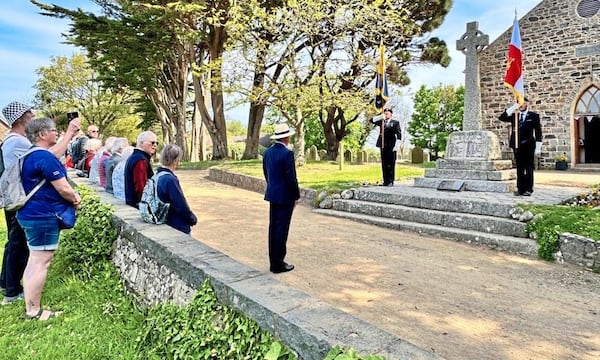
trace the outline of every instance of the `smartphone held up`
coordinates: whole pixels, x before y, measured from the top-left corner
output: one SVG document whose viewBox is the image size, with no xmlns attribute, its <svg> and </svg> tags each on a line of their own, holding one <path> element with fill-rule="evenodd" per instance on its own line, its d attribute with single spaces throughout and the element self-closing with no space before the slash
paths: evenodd
<svg viewBox="0 0 600 360">
<path fill-rule="evenodd" d="M 75 112 L 68 112 L 67 115 L 67 120 L 70 121 L 74 119 L 79 117 L 79 115 L 77 111 L 73 111 Z"/>
</svg>

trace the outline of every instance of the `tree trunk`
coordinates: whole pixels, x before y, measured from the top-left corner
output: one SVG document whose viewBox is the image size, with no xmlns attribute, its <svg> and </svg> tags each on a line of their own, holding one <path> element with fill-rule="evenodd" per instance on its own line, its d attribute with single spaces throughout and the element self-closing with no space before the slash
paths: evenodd
<svg viewBox="0 0 600 360">
<path fill-rule="evenodd" d="M 302 111 L 299 107 L 296 110 L 296 121 L 295 125 L 296 131 L 294 144 L 294 148 L 295 162 L 297 166 L 303 166 L 305 163 L 305 150 L 304 121 Z"/>
<path fill-rule="evenodd" d="M 265 105 L 262 99 L 261 92 L 262 94 L 265 82 L 265 59 L 267 51 L 267 48 L 261 48 L 257 54 L 257 61 L 255 65 L 254 74 L 252 94 L 253 94 L 250 106 L 248 120 L 247 134 L 245 150 L 242 159 L 254 159 L 258 158 L 259 150 L 258 152 L 259 146 L 260 130 L 265 110 Z"/>
<path fill-rule="evenodd" d="M 257 102 L 251 102 L 250 106 L 248 122 L 246 144 L 244 153 L 242 159 L 246 160 L 249 159 L 254 159 L 258 158 L 259 152 L 259 147 L 260 131 L 263 118 L 265 110 L 265 105 L 256 103 Z"/>
</svg>

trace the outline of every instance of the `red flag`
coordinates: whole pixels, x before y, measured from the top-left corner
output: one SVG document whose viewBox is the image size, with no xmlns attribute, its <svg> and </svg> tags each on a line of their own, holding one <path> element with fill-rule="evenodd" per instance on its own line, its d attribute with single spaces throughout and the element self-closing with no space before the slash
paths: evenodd
<svg viewBox="0 0 600 360">
<path fill-rule="evenodd" d="M 523 65 L 522 56 L 521 40 L 520 36 L 519 25 L 516 16 L 515 17 L 513 28 L 512 35 L 507 54 L 507 64 L 504 83 L 513 93 L 515 97 L 515 101 L 521 105 L 524 103 Z"/>
</svg>

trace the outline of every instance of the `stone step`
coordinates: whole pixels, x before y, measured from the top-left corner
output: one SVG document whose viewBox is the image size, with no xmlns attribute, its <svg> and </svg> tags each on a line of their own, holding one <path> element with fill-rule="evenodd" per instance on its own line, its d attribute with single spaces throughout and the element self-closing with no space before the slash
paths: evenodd
<svg viewBox="0 0 600 360">
<path fill-rule="evenodd" d="M 492 216 L 504 218 L 509 218 L 511 209 L 515 208 L 513 204 L 507 203 L 490 202 L 488 198 L 482 197 L 480 200 L 473 197 L 464 196 L 460 193 L 442 192 L 424 188 L 419 192 L 410 187 L 400 187 L 394 187 L 391 191 L 385 188 L 360 188 L 354 191 L 354 199 L 379 203 L 393 204 L 435 210 Z M 442 198 L 443 193 L 449 195 Z"/>
<path fill-rule="evenodd" d="M 457 169 L 469 170 L 486 171 L 507 170 L 512 169 L 512 160 L 483 160 L 479 161 L 462 159 L 463 160 L 453 159 L 437 159 L 436 162 L 436 169 L 448 169 L 452 170 Z"/>
<path fill-rule="evenodd" d="M 515 181 L 495 181 L 473 180 L 461 180 L 465 182 L 464 191 L 490 192 L 501 193 L 510 193 L 515 191 L 516 186 Z M 442 181 L 456 181 L 462 179 L 424 178 L 414 178 L 414 187 L 434 188 L 438 188 L 438 187 Z"/>
<path fill-rule="evenodd" d="M 444 211 L 418 208 L 401 205 L 377 203 L 357 200 L 340 200 L 333 200 L 333 209 L 335 210 L 368 215 L 384 218 L 398 219 L 404 221 L 442 226 L 452 228 L 456 228 L 525 238 L 527 237 L 526 224 L 516 220 L 491 216 Z"/>
<path fill-rule="evenodd" d="M 516 179 L 516 170 L 512 169 L 487 171 L 482 170 L 454 169 L 448 169 L 430 168 L 425 170 L 424 177 L 429 178 L 455 179 L 468 180 L 493 181 L 507 181 Z"/>
<path fill-rule="evenodd" d="M 538 244 L 532 239 L 515 237 L 454 228 L 443 227 L 445 226 L 417 223 L 395 219 L 385 218 L 369 215 L 353 213 L 328 209 L 315 209 L 314 211 L 320 214 L 347 219 L 397 230 L 407 231 L 469 243 L 485 246 L 494 249 L 511 253 L 529 256 L 533 257 L 537 257 Z"/>
</svg>

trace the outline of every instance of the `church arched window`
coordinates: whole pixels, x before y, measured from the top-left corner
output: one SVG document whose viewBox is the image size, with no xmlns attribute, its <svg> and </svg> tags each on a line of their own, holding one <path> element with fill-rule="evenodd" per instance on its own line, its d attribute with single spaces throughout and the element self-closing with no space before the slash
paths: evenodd
<svg viewBox="0 0 600 360">
<path fill-rule="evenodd" d="M 577 103 L 575 113 L 582 115 L 596 114 L 600 113 L 600 88 L 595 86 L 591 86 L 582 94 Z"/>
</svg>

